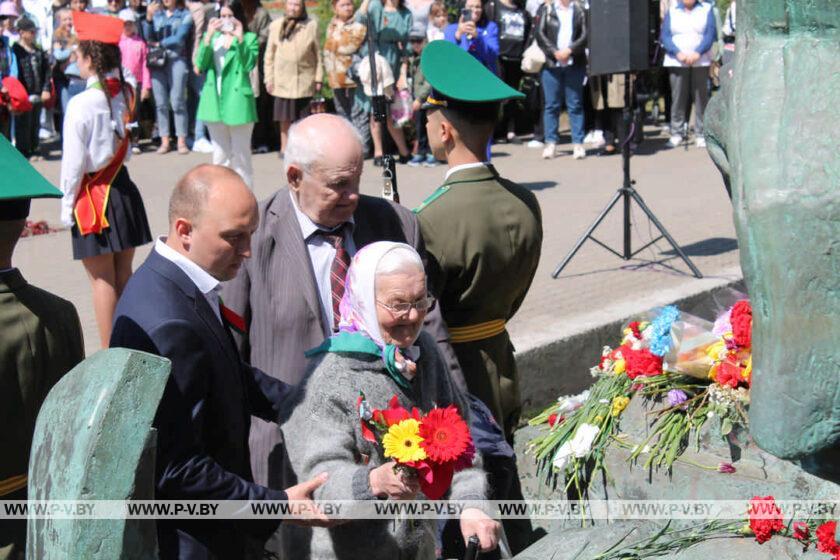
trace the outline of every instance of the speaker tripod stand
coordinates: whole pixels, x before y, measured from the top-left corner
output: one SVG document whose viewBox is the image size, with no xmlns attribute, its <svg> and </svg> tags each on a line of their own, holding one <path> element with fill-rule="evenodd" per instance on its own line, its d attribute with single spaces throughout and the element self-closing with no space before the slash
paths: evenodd
<svg viewBox="0 0 840 560">
<path fill-rule="evenodd" d="M 630 176 L 630 161 L 631 157 L 630 142 L 633 135 L 632 122 L 630 82 L 630 73 L 625 73 L 625 81 L 624 92 L 625 101 L 622 114 L 626 136 L 623 141 L 621 148 L 623 168 L 623 183 L 605 208 L 552 273 L 552 278 L 556 279 L 586 241 L 591 240 L 613 254 L 626 261 L 632 258 L 661 239 L 665 238 L 677 254 L 686 264 L 697 279 L 702 278 L 702 274 L 667 231 L 634 188 L 635 182 Z M 594 232 L 619 201 L 623 201 L 623 251 L 620 253 L 593 236 Z M 661 234 L 635 251 L 632 251 L 631 220 L 631 205 L 634 200 Z"/>
</svg>

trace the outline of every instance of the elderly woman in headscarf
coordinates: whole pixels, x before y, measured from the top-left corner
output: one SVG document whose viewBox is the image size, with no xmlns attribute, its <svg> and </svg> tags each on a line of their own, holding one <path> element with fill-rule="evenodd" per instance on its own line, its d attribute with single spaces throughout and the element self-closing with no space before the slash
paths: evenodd
<svg viewBox="0 0 840 560">
<path fill-rule="evenodd" d="M 401 500 L 424 499 L 418 480 L 384 457 L 382 448 L 365 438 L 361 426 L 358 399 L 361 391 L 370 407 L 384 409 L 395 395 L 401 406 L 409 410 L 414 407 L 425 413 L 436 407 L 456 406 L 466 421 L 468 412 L 465 401 L 452 382 L 433 337 L 421 331 L 424 319 L 434 302 L 428 295 L 423 264 L 415 249 L 402 243 L 376 242 L 358 251 L 350 264 L 341 306 L 340 332 L 309 353 L 313 358 L 308 374 L 298 388 L 299 403 L 282 427 L 289 463 L 297 478 L 304 481 L 314 473 L 329 473 L 328 481 L 313 494 L 317 500 Z M 281 528 L 283 545 L 290 557 L 315 559 L 362 558 L 366 560 L 435 559 L 435 520 L 351 520 L 331 528 L 308 529 L 284 524 Z M 460 527 L 465 539 L 477 535 L 483 550 L 492 550 L 497 545 L 500 525 L 479 508 L 465 509 L 460 518 Z M 472 465 L 455 473 L 448 493 L 451 500 L 486 500 L 486 478 L 476 457 Z"/>
</svg>

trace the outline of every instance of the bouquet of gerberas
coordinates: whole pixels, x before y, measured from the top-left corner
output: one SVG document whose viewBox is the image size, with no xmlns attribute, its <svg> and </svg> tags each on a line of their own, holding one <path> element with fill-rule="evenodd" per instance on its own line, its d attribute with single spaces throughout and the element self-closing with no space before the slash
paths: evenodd
<svg viewBox="0 0 840 560">
<path fill-rule="evenodd" d="M 359 394 L 357 405 L 363 437 L 372 443 L 381 446 L 384 457 L 394 460 L 397 464 L 396 469 L 406 469 L 417 475 L 421 490 L 431 500 L 441 499 L 450 487 L 454 473 L 472 466 L 475 450 L 468 426 L 455 406 L 437 407 L 425 414 L 414 408 L 410 411 L 401 406 L 397 396 L 392 396 L 387 409 L 375 409 L 370 407 L 363 392 Z"/>
</svg>

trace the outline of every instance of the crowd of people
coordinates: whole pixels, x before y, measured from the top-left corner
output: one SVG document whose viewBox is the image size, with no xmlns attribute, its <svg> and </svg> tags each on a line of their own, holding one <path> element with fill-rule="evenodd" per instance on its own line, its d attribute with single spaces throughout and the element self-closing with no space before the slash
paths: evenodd
<svg viewBox="0 0 840 560">
<path fill-rule="evenodd" d="M 458 10 L 442 0 L 366 0 L 357 5 L 351 0 L 332 0 L 333 17 L 320 28 L 302 0 L 287 0 L 283 15 L 274 20 L 257 0 L 151 0 L 58 0 L 3 0 L 0 4 L 0 77 L 16 77 L 23 86 L 16 92 L 3 85 L 6 103 L 0 102 L 0 129 L 28 157 L 39 156 L 38 141 L 57 137 L 69 99 L 85 89 L 77 65 L 78 40 L 71 16 L 72 9 L 111 15 L 126 22 L 120 46 L 123 73 L 136 92 L 137 118 L 130 124 L 133 152 L 139 153 L 151 138 L 158 142 L 157 153 L 212 152 L 214 163 L 232 166 L 251 184 L 251 154 L 277 150 L 282 158 L 290 125 L 308 114 L 327 110 L 326 94 L 331 110 L 348 118 L 361 133 L 367 154 L 380 166 L 384 152 L 395 152 L 402 164 L 434 166 L 439 163 L 429 152 L 424 133 L 425 111 L 420 107 L 427 85 L 417 62 L 424 46 L 435 39 L 454 42 L 527 97 L 503 106 L 504 117 L 494 132 L 494 142 L 516 141 L 529 135 L 528 147 L 542 149 L 543 158 L 557 155 L 559 116 L 564 109 L 568 113 L 574 159 L 586 157 L 588 147 L 610 155 L 622 137 L 623 76 L 587 76 L 588 6 L 587 0 L 462 0 Z M 687 117 L 694 108 L 694 140 L 703 146 L 702 117 L 719 64 L 728 60 L 735 46 L 735 1 L 722 16 L 709 0 L 661 0 L 661 70 L 645 82 L 650 93 L 664 100 L 672 148 L 691 139 Z M 372 118 L 369 64 L 361 63 L 367 55 L 369 33 L 377 50 L 380 88 L 390 101 L 390 114 L 383 125 Z M 213 60 L 224 62 L 217 70 Z"/>
</svg>

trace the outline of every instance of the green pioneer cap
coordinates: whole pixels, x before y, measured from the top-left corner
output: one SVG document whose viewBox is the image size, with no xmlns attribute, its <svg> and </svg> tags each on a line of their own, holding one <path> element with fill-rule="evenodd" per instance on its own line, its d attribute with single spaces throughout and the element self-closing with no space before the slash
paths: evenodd
<svg viewBox="0 0 840 560">
<path fill-rule="evenodd" d="M 4 136 L 0 135 L 0 168 L 2 172 L 0 179 L 0 220 L 17 220 L 26 218 L 29 212 L 30 200 L 34 198 L 62 198 L 62 192 L 55 187 L 33 168 L 29 162 Z"/>
</svg>

